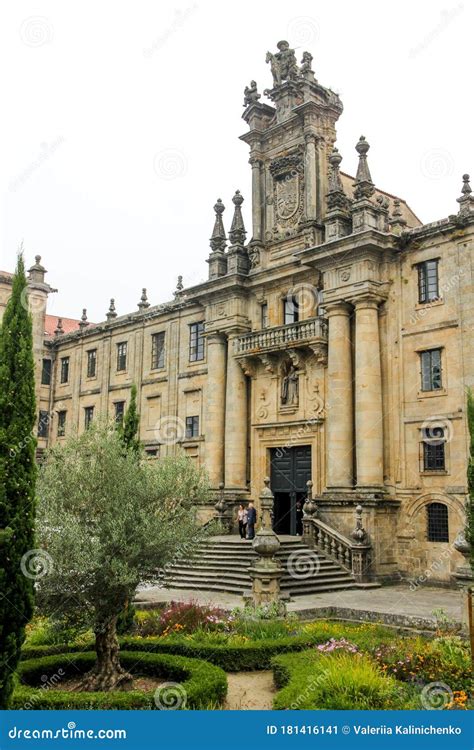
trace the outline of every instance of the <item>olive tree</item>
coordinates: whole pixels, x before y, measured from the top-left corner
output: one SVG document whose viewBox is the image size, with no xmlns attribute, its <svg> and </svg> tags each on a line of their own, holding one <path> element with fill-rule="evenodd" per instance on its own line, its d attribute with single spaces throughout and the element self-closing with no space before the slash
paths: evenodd
<svg viewBox="0 0 474 750">
<path fill-rule="evenodd" d="M 95 634 L 96 664 L 84 679 L 81 687 L 85 690 L 108 690 L 124 686 L 131 678 L 120 665 L 116 628 L 117 618 L 134 595 L 139 584 L 155 580 L 160 570 L 177 556 L 188 553 L 207 533 L 195 523 L 194 505 L 207 499 L 208 488 L 206 475 L 184 456 L 154 461 L 142 457 L 138 462 L 136 452 L 123 450 L 123 440 L 113 424 L 95 424 L 79 436 L 72 436 L 65 444 L 52 450 L 41 470 L 38 482 L 38 510 L 37 531 L 40 542 L 51 560 L 48 574 L 38 582 L 37 603 L 44 614 L 65 620 L 71 625 L 91 627 Z"/>
</svg>

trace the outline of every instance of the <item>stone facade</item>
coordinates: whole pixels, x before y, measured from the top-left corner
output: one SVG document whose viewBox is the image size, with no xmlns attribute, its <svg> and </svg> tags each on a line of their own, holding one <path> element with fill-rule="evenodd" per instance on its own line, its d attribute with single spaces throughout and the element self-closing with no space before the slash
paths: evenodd
<svg viewBox="0 0 474 750">
<path fill-rule="evenodd" d="M 113 300 L 103 323 L 91 325 L 84 310 L 82 320 L 61 322 L 45 313 L 49 288 L 39 257 L 29 272 L 38 375 L 38 409 L 51 417 L 38 442 L 42 450 L 100 414 L 119 417 L 129 398 L 131 383 L 137 383 L 141 420 L 141 438 L 150 457 L 169 455 L 179 450 L 207 467 L 212 485 L 232 504 L 258 497 L 276 451 L 283 457 L 299 446 L 310 446 L 310 476 L 320 519 L 348 538 L 353 530 L 355 505 L 363 504 L 364 525 L 372 546 L 372 570 L 379 579 L 409 578 L 448 582 L 463 558 L 452 546 L 464 523 L 468 441 L 465 404 L 465 387 L 474 386 L 474 201 L 466 175 L 456 215 L 423 226 L 408 205 L 373 185 L 368 163 L 369 144 L 363 136 L 357 142 L 359 165 L 355 179 L 340 171 L 341 156 L 335 147 L 336 123 L 343 110 L 339 97 L 317 81 L 307 52 L 300 67 L 288 43 L 280 42 L 276 54 L 267 53 L 275 85 L 264 93 L 272 104 L 263 102 L 254 81 L 246 88 L 243 117 L 249 129 L 241 138 L 249 146 L 252 181 L 252 231 L 248 242 L 241 212 L 243 198 L 237 190 L 233 198 L 233 215 L 227 238 L 224 203 L 216 201 L 207 283 L 184 289 L 181 277 L 172 302 L 151 307 L 144 289 L 135 312 L 117 316 Z M 0 274 L 0 308 L 8 297 L 12 278 Z M 52 361 L 50 378 L 41 376 L 44 359 Z"/>
</svg>

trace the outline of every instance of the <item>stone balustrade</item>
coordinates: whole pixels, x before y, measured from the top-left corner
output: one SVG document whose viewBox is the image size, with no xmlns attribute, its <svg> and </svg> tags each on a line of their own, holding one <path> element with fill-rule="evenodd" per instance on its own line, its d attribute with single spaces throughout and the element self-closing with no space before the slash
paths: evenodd
<svg viewBox="0 0 474 750">
<path fill-rule="evenodd" d="M 316 342 L 327 343 L 327 321 L 321 316 L 282 326 L 270 328 L 248 333 L 235 339 L 234 348 L 234 355 L 239 356 L 256 354 L 260 352 L 284 349 L 289 346 L 310 344 Z"/>
</svg>

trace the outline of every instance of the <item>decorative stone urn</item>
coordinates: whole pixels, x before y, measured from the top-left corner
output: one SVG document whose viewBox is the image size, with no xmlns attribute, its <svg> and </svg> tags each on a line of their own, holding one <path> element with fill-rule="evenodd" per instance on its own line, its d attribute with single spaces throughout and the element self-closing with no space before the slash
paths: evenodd
<svg viewBox="0 0 474 750">
<path fill-rule="evenodd" d="M 280 580 L 283 572 L 280 563 L 273 557 L 281 546 L 279 540 L 272 528 L 271 517 L 274 499 L 273 495 L 269 487 L 270 480 L 267 476 L 264 481 L 265 487 L 260 496 L 261 520 L 260 527 L 252 543 L 253 548 L 259 556 L 249 569 L 249 574 L 252 581 L 252 601 L 256 605 L 280 602 Z"/>
<path fill-rule="evenodd" d="M 223 534 L 230 534 L 232 531 L 233 520 L 232 519 L 232 511 L 225 499 L 224 486 L 222 482 L 219 486 L 219 494 L 218 499 L 214 506 L 216 513 L 215 517 L 220 527 Z"/>
</svg>

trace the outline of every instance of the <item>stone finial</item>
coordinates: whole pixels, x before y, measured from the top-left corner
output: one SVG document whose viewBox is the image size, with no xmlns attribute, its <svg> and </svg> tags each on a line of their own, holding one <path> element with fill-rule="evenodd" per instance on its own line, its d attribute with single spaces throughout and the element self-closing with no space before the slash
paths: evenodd
<svg viewBox="0 0 474 750">
<path fill-rule="evenodd" d="M 62 318 L 58 318 L 56 327 L 54 331 L 54 335 L 57 336 L 62 335 L 64 332 L 63 327 Z"/>
<path fill-rule="evenodd" d="M 148 301 L 146 288 L 142 288 L 142 294 L 140 300 L 138 304 L 138 309 L 143 310 L 149 307 L 151 305 Z"/>
<path fill-rule="evenodd" d="M 244 90 L 244 101 L 243 106 L 246 107 L 253 103 L 256 103 L 262 96 L 258 93 L 256 81 L 252 80 L 250 83 L 250 86 L 246 86 Z"/>
<path fill-rule="evenodd" d="M 108 321 L 115 319 L 117 316 L 117 314 L 115 306 L 115 302 L 114 298 L 111 298 L 110 302 L 109 309 L 106 316 Z"/>
<path fill-rule="evenodd" d="M 303 511 L 305 516 L 313 517 L 317 511 L 317 505 L 313 497 L 313 482 L 310 480 L 306 483 L 307 487 L 307 497 L 305 502 L 303 506 Z"/>
<path fill-rule="evenodd" d="M 234 206 L 234 214 L 229 234 L 229 239 L 232 245 L 236 245 L 243 246 L 245 241 L 246 232 L 242 216 L 241 207 L 244 199 L 237 189 L 232 199 Z"/>
<path fill-rule="evenodd" d="M 359 162 L 356 177 L 355 188 L 354 195 L 356 199 L 370 198 L 373 194 L 375 189 L 370 172 L 367 159 L 367 154 L 370 146 L 365 137 L 361 136 L 356 146 L 356 150 L 359 155 Z"/>
<path fill-rule="evenodd" d="M 181 275 L 179 275 L 177 279 L 176 292 L 178 292 L 178 293 L 182 291 L 184 287 L 183 282 L 183 276 Z"/>
<path fill-rule="evenodd" d="M 470 184 L 470 178 L 469 174 L 464 174 L 462 178 L 463 180 L 463 185 L 461 193 L 461 197 L 456 200 L 459 204 L 459 209 L 458 214 L 461 216 L 466 216 L 474 212 L 474 196 L 472 196 L 472 190 Z"/>
<path fill-rule="evenodd" d="M 82 313 L 82 315 L 79 324 L 79 328 L 82 329 L 88 326 L 89 324 L 87 317 L 87 312 L 86 308 L 83 308 Z"/>
<path fill-rule="evenodd" d="M 35 259 L 35 263 L 28 270 L 29 280 L 33 282 L 44 283 L 46 270 L 41 264 L 41 256 L 36 254 Z"/>
<path fill-rule="evenodd" d="M 400 206 L 400 200 L 396 198 L 393 202 L 393 209 L 391 218 L 389 220 L 390 229 L 396 234 L 400 234 L 407 226 L 407 221 L 403 217 L 402 212 Z"/>
<path fill-rule="evenodd" d="M 344 191 L 342 181 L 340 175 L 340 165 L 342 161 L 342 157 L 337 148 L 334 147 L 329 157 L 330 170 L 327 199 L 328 209 L 341 208 L 348 208 L 348 199 Z"/>
<path fill-rule="evenodd" d="M 210 245 L 213 252 L 223 253 L 226 246 L 226 237 L 222 217 L 225 207 L 221 199 L 219 197 L 214 207 L 215 215 L 216 213 L 213 232 L 210 241 Z"/>
<path fill-rule="evenodd" d="M 363 527 L 362 519 L 363 507 L 359 504 L 355 508 L 356 520 L 356 527 L 353 532 L 351 536 L 355 540 L 357 544 L 364 544 L 367 538 L 367 533 Z"/>
</svg>

